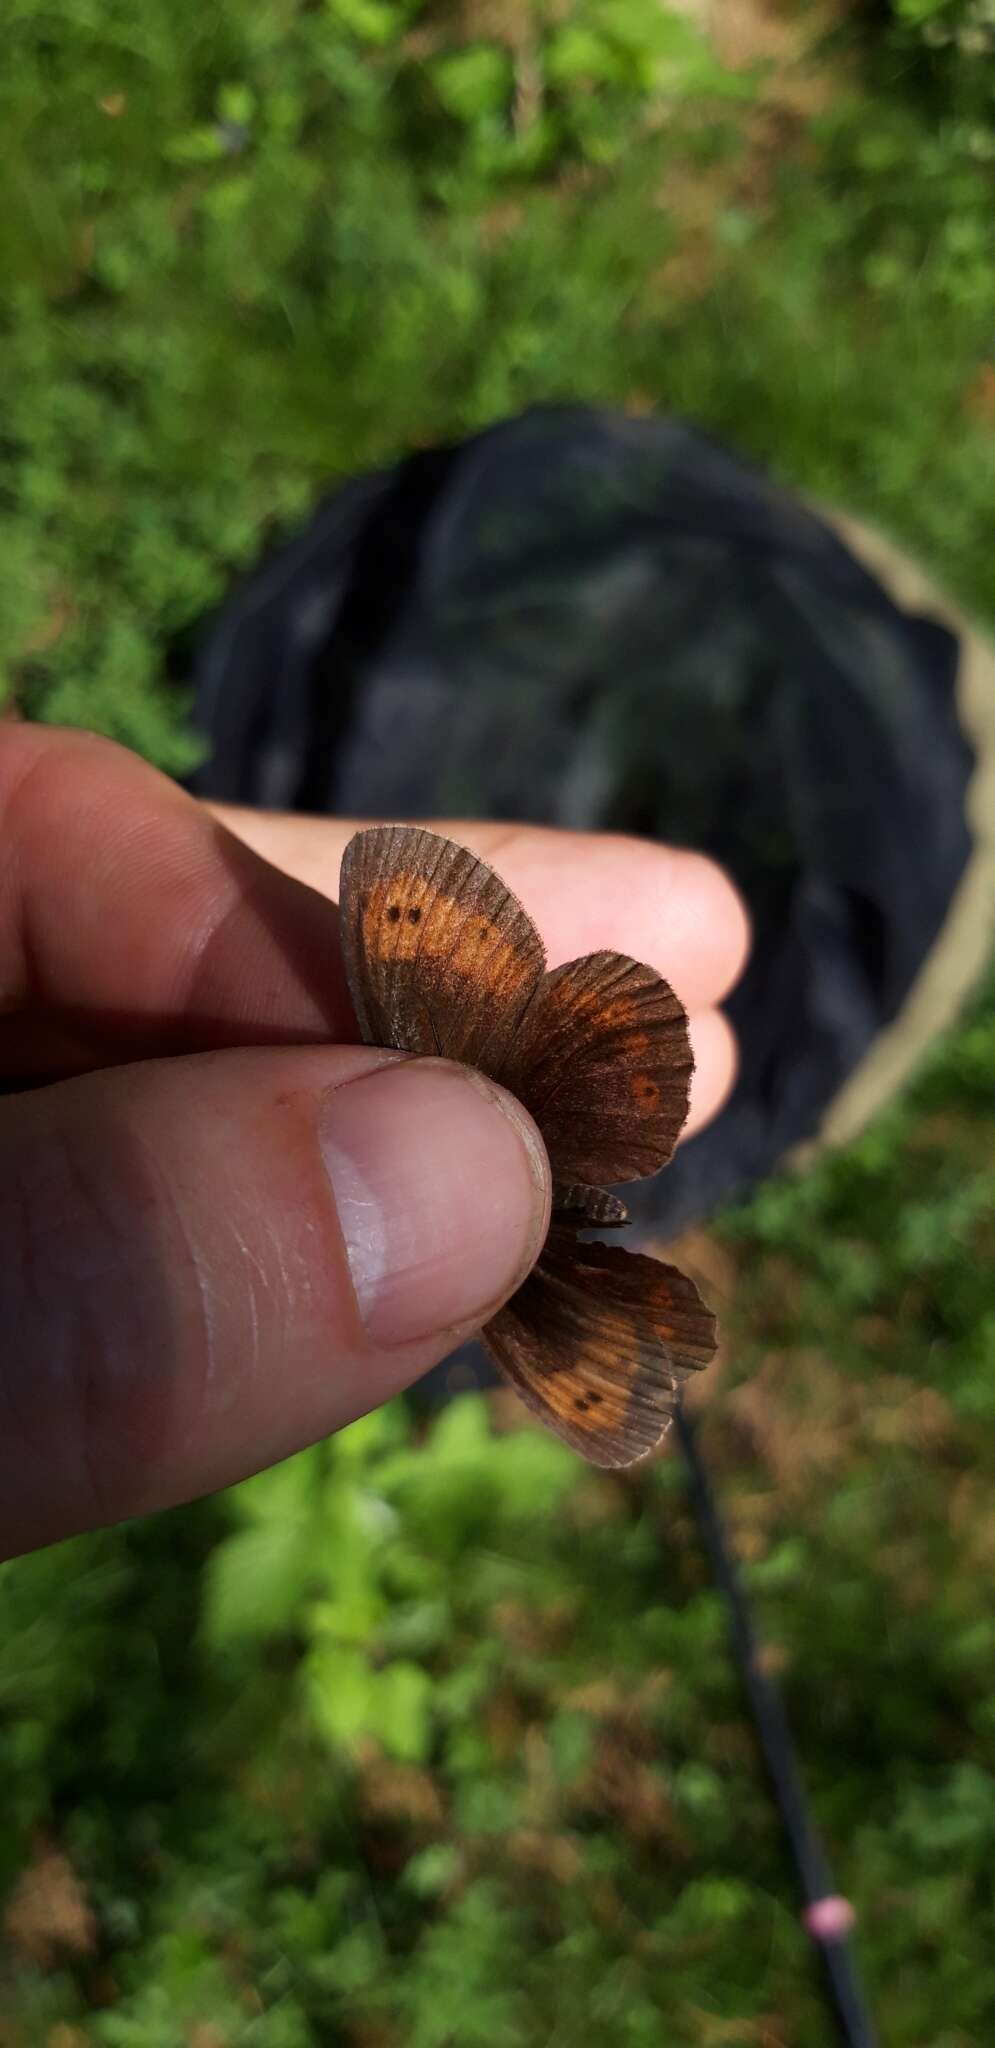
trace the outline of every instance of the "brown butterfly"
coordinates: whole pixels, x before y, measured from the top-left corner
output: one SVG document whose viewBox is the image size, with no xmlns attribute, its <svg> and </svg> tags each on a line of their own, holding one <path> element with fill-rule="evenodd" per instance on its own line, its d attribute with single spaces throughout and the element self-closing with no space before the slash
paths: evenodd
<svg viewBox="0 0 995 2048">
<path fill-rule="evenodd" d="M 671 1266 L 612 1245 L 582 1241 L 581 1232 L 626 1225 L 624 1204 L 599 1184 L 632 1180 L 658 1171 L 670 1158 L 686 1116 L 693 1063 L 685 1012 L 674 992 L 656 972 L 620 954 L 603 951 L 547 972 L 543 945 L 529 917 L 497 875 L 469 851 L 427 830 L 394 825 L 362 830 L 351 839 L 343 858 L 340 899 L 342 940 L 349 987 L 364 1042 L 417 1054 L 440 1056 L 478 1068 L 510 1091 L 527 1107 L 545 1140 L 554 1178 L 552 1220 L 544 1249 L 528 1278 L 482 1332 L 487 1348 L 526 1404 L 561 1438 L 598 1466 L 623 1467 L 651 1453 L 667 1431 L 678 1384 L 714 1356 L 715 1322 L 690 1279 Z"/>
</svg>

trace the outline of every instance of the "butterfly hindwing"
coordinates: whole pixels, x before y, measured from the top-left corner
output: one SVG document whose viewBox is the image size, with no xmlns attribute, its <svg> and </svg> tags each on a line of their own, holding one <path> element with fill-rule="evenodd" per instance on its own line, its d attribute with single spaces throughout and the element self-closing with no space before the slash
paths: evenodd
<svg viewBox="0 0 995 2048">
<path fill-rule="evenodd" d="M 665 1436 L 680 1383 L 708 1363 L 715 1351 L 715 1323 L 692 1281 L 673 1267 L 615 1246 L 578 1244 L 571 1233 L 554 1225 L 540 1260 L 520 1289 L 483 1331 L 484 1343 L 521 1398 L 560 1438 L 594 1464 L 609 1468 L 629 1465 L 648 1455 Z"/>
<path fill-rule="evenodd" d="M 495 874 L 469 851 L 423 828 L 396 826 L 373 827 L 355 834 L 343 856 L 340 895 L 342 945 L 350 991 L 364 1041 L 423 1055 L 438 1055 L 493 1072 L 508 1062 L 521 1019 L 544 975 L 545 959 L 541 939 L 521 906 Z"/>
<path fill-rule="evenodd" d="M 656 1172 L 670 1158 L 686 1117 L 693 1064 L 685 1010 L 669 985 L 653 970 L 617 953 L 601 952 L 572 962 L 546 975 L 516 1037 L 507 1070 L 498 1076 L 523 1102 L 541 1128 L 556 1178 L 589 1184 L 623 1182 Z"/>
</svg>

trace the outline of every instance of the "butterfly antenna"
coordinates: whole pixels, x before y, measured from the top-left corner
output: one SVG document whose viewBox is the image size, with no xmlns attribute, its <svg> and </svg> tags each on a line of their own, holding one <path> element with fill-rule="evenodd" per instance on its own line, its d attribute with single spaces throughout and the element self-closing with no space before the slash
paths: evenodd
<svg viewBox="0 0 995 2048">
<path fill-rule="evenodd" d="M 789 1846 L 802 1899 L 802 1923 L 820 1953 L 840 2040 L 849 2048 L 877 2048 L 877 2037 L 865 1998 L 849 1936 L 855 1918 L 851 1904 L 836 1891 L 827 1855 L 810 1809 L 783 1699 L 768 1669 L 692 1420 L 679 1401 L 675 1411 L 675 1430 L 686 1462 L 691 1499 L 701 1539 L 716 1584 L 726 1603 L 732 1648 Z"/>
</svg>

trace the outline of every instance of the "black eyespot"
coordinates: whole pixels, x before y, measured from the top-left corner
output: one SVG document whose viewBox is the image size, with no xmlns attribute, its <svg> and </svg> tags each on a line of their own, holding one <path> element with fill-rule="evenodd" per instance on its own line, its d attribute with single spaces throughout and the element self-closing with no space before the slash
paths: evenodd
<svg viewBox="0 0 995 2048">
<path fill-rule="evenodd" d="M 603 1397 L 598 1391 L 591 1391 L 587 1398 L 589 1405 L 597 1405 L 601 1403 Z"/>
<path fill-rule="evenodd" d="M 582 1412 L 587 1410 L 589 1403 L 587 1397 L 579 1395 L 574 1398 L 574 1405 L 576 1410 Z"/>
<path fill-rule="evenodd" d="M 399 921 L 401 916 L 401 911 L 399 905 L 393 904 L 387 908 L 387 917 L 388 921 L 395 923 Z"/>
<path fill-rule="evenodd" d="M 414 906 L 407 911 L 408 921 L 412 924 L 416 924 L 420 921 L 422 913 L 420 907 Z"/>
</svg>

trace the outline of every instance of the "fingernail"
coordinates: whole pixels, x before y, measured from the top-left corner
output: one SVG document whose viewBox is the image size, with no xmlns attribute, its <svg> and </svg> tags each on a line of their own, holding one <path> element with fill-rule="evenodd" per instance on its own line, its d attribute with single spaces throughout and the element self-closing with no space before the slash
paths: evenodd
<svg viewBox="0 0 995 2048">
<path fill-rule="evenodd" d="M 548 1163 L 534 1124 L 516 1100 L 472 1070 L 441 1061 L 417 1060 L 390 1065 L 330 1092 L 321 1109 L 320 1142 L 335 1201 L 360 1314 L 370 1340 L 388 1347 L 485 1319 L 523 1280 L 540 1250 L 548 1223 Z"/>
</svg>

